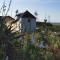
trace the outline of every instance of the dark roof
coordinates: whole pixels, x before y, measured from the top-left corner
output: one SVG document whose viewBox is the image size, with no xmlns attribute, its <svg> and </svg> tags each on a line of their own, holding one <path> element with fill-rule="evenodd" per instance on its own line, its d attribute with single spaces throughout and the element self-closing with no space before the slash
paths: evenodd
<svg viewBox="0 0 60 60">
<path fill-rule="evenodd" d="M 10 16 L 5 16 L 5 18 L 10 18 L 10 20 L 16 20 Z"/>
<path fill-rule="evenodd" d="M 10 18 L 12 20 L 16 20 L 10 16 L 0 16 L 0 20 L 2 18 Z"/>
<path fill-rule="evenodd" d="M 7 20 L 6 18 L 10 18 L 8 20 L 11 21 L 13 22 L 11 23 L 15 23 L 19 20 L 16 20 L 10 16 L 6 16 L 0 16 L 0 20 L 4 18 L 2 17 L 4 17 L 5 21 L 7 21 Z"/>
<path fill-rule="evenodd" d="M 36 17 L 32 15 L 29 11 L 25 11 L 24 13 L 20 13 L 15 16 L 18 16 L 24 18 L 28 17 L 31 18 L 35 18 L 36 20 Z"/>
</svg>

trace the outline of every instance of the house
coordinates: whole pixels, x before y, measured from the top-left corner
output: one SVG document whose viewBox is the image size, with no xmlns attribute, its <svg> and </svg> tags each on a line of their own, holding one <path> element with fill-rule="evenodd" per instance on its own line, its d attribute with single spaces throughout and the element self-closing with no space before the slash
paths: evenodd
<svg viewBox="0 0 60 60">
<path fill-rule="evenodd" d="M 19 31 L 24 33 L 25 32 L 29 33 L 30 31 L 30 33 L 35 31 L 36 27 L 36 17 L 29 12 L 30 11 L 25 11 L 24 13 L 20 13 L 16 15 L 16 16 L 19 21 L 17 23 L 18 28 L 17 28 Z"/>
<path fill-rule="evenodd" d="M 10 16 L 3 16 L 5 17 L 1 16 L 0 15 L 0 19 L 4 18 L 5 22 L 5 24 L 9 29 L 11 27 L 12 32 L 13 32 L 17 31 L 16 27 L 17 29 L 17 23 L 15 19 Z"/>
<path fill-rule="evenodd" d="M 11 28 L 12 32 L 18 31 L 17 28 L 17 20 L 16 20 L 10 16 L 5 16 L 5 21 L 8 28 L 12 27 Z"/>
</svg>

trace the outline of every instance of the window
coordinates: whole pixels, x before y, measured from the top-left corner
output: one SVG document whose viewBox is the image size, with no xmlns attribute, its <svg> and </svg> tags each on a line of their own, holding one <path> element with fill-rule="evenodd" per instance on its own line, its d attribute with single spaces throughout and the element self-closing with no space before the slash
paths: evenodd
<svg viewBox="0 0 60 60">
<path fill-rule="evenodd" d="M 28 19 L 28 22 L 30 22 L 30 19 Z"/>
</svg>

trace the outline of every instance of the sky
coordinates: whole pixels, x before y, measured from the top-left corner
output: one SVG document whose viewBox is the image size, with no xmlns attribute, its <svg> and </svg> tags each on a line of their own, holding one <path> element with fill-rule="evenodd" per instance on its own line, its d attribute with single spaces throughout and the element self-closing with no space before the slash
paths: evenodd
<svg viewBox="0 0 60 60">
<path fill-rule="evenodd" d="M 36 11 L 38 15 L 35 17 L 37 17 L 37 21 L 44 21 L 45 16 L 46 17 L 49 23 L 50 22 L 60 22 L 60 0 L 12 0 L 12 1 L 9 13 L 7 14 L 13 17 L 15 16 L 15 12 L 18 8 L 19 13 L 22 12 L 26 11 L 27 10 L 33 14 L 33 16 Z M 8 7 L 8 5 L 10 0 L 5 0 L 7 2 L 5 2 Z M 0 5 L 1 7 L 4 0 L 1 0 L 0 1 Z M 1 14 L 1 13 L 0 12 L 0 14 Z"/>
</svg>

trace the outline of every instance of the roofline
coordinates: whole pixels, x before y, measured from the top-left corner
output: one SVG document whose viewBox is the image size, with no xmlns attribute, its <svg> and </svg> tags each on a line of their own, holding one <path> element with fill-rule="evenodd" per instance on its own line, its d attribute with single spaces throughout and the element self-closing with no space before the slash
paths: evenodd
<svg viewBox="0 0 60 60">
<path fill-rule="evenodd" d="M 15 16 L 20 16 L 18 15 L 23 14 L 27 12 L 30 13 L 36 20 L 36 17 L 31 13 L 27 10 L 23 13 L 20 13 Z M 22 16 L 22 18 L 23 18 L 23 17 Z"/>
</svg>

